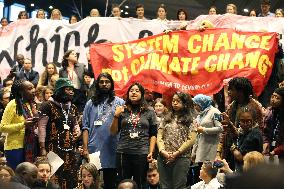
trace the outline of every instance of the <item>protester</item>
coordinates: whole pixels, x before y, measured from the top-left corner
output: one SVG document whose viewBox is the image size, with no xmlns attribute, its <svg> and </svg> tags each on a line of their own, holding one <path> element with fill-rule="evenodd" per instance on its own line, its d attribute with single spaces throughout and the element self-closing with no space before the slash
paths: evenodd
<svg viewBox="0 0 284 189">
<path fill-rule="evenodd" d="M 261 14 L 260 12 L 258 16 L 261 17 L 274 17 L 275 15 L 275 14 L 270 12 L 270 4 L 271 6 L 270 0 L 262 0 L 261 3 Z"/>
<path fill-rule="evenodd" d="M 33 87 L 37 87 L 37 86 L 39 79 L 39 73 L 37 71 L 33 70 L 32 65 L 31 59 L 27 58 L 25 58 L 24 61 L 22 69 L 21 69 L 17 75 L 17 79 L 21 79 L 24 80 L 29 81 L 35 86 Z"/>
<path fill-rule="evenodd" d="M 11 184 L 12 188 L 17 189 L 32 189 L 37 181 L 37 175 L 38 171 L 37 167 L 33 164 L 28 162 L 23 162 L 16 167 L 15 171 L 15 175 L 11 180 Z"/>
<path fill-rule="evenodd" d="M 216 108 L 212 106 L 213 101 L 211 97 L 205 95 L 199 94 L 199 95 L 194 96 L 193 101 L 197 110 L 199 114 L 195 120 L 198 135 L 197 136 L 196 144 L 194 145 L 193 152 L 196 157 L 195 158 L 195 162 L 203 162 L 207 160 L 212 161 L 215 159 L 217 152 L 217 148 L 219 141 L 219 136 L 223 129 L 221 125 L 222 117 L 221 112 Z"/>
<path fill-rule="evenodd" d="M 208 15 L 217 15 L 217 7 L 213 6 L 212 6 L 209 8 Z"/>
<path fill-rule="evenodd" d="M 114 117 L 112 124 L 110 128 L 111 134 L 115 135 L 119 133 L 119 140 L 117 148 L 117 167 L 119 179 L 120 180 L 133 178 L 133 179 L 137 184 L 139 189 L 145 188 L 146 180 L 146 175 L 148 167 L 148 162 L 151 162 L 153 159 L 153 154 L 155 146 L 156 141 L 157 127 L 156 117 L 154 111 L 148 108 L 146 101 L 145 103 L 144 94 L 145 90 L 141 84 L 137 83 L 133 83 L 127 90 L 127 96 L 125 106 L 121 106 L 117 107 L 115 112 Z"/>
<path fill-rule="evenodd" d="M 25 159 L 32 160 L 36 154 L 32 150 L 36 150 L 32 147 L 35 147 L 33 141 L 34 136 L 33 131 L 37 121 L 36 119 L 37 113 L 35 106 L 34 100 L 35 94 L 35 90 L 33 84 L 28 81 L 16 80 L 12 87 L 11 98 L 12 100 L 8 103 L 3 115 L 0 128 L 1 132 L 7 133 L 4 147 L 5 151 L 5 155 L 7 159 L 7 165 L 15 169 L 18 164 L 25 161 Z M 27 140 L 31 137 L 29 141 Z M 25 146 L 23 145 L 25 141 Z"/>
<path fill-rule="evenodd" d="M 8 183 L 12 180 L 11 179 L 15 174 L 12 168 L 11 168 L 7 166 L 0 166 L 0 182 Z"/>
<path fill-rule="evenodd" d="M 89 153 L 100 151 L 100 158 L 102 169 L 104 181 L 104 189 L 111 189 L 116 187 L 116 151 L 118 140 L 118 136 L 112 136 L 110 132 L 110 127 L 112 123 L 114 116 L 115 111 L 117 106 L 122 106 L 125 102 L 120 98 L 115 96 L 114 89 L 114 82 L 110 74 L 106 73 L 101 73 L 97 79 L 96 88 L 96 92 L 92 98 L 87 103 L 84 110 L 83 115 L 83 153 L 86 158 L 89 159 Z"/>
<path fill-rule="evenodd" d="M 71 15 L 69 19 L 69 24 L 74 24 L 78 22 L 79 20 L 78 16 L 76 15 Z"/>
<path fill-rule="evenodd" d="M 233 14 L 237 14 L 237 6 L 234 4 L 227 4 L 226 11 L 226 13 Z"/>
<path fill-rule="evenodd" d="M 58 9 L 54 9 L 51 11 L 50 18 L 52 20 L 62 20 L 62 15 L 60 10 Z"/>
<path fill-rule="evenodd" d="M 165 5 L 163 4 L 161 4 L 158 9 L 157 12 L 157 19 L 156 20 L 163 22 L 167 22 L 168 21 L 166 17 L 167 15 L 167 10 Z"/>
<path fill-rule="evenodd" d="M 172 105 L 170 110 L 166 117 L 165 117 L 158 130 L 157 143 L 159 150 L 160 154 L 158 158 L 158 169 L 160 176 L 160 183 L 162 188 L 185 188 L 187 181 L 187 173 L 189 169 L 190 163 L 191 152 L 191 148 L 194 144 L 196 139 L 196 132 L 192 125 L 193 117 L 193 103 L 191 98 L 187 93 L 176 92 L 172 99 Z"/>
<path fill-rule="evenodd" d="M 256 17 L 257 15 L 257 13 L 255 9 L 251 9 L 253 10 L 250 10 L 249 15 L 251 17 Z"/>
<path fill-rule="evenodd" d="M 44 100 L 43 91 L 45 87 L 44 86 L 40 86 L 36 88 L 35 93 L 35 102 L 38 104 L 36 105 L 40 105 L 43 101 Z"/>
<path fill-rule="evenodd" d="M 90 12 L 90 17 L 100 17 L 100 13 L 99 13 L 98 9 L 92 9 Z"/>
<path fill-rule="evenodd" d="M 218 172 L 218 168 L 213 165 L 215 164 L 210 161 L 205 161 L 202 166 L 200 172 L 199 178 L 203 180 L 197 183 L 192 186 L 191 185 L 191 189 L 218 189 L 223 186 L 218 182 L 216 176 Z"/>
<path fill-rule="evenodd" d="M 8 24 L 8 19 L 6 17 L 2 17 L 1 20 L 1 29 L 3 30 L 9 23 Z"/>
<path fill-rule="evenodd" d="M 12 78 L 7 77 L 7 78 L 3 80 L 3 87 L 6 88 L 11 88 L 13 84 L 13 82 L 14 82 Z"/>
<path fill-rule="evenodd" d="M 29 18 L 27 12 L 25 11 L 20 11 L 18 15 L 18 19 L 28 19 Z"/>
<path fill-rule="evenodd" d="M 247 78 L 241 77 L 235 77 L 229 81 L 228 93 L 232 101 L 232 103 L 228 106 L 227 111 L 223 115 L 224 120 L 222 122 L 223 128 L 224 130 L 221 136 L 217 151 L 217 156 L 227 160 L 232 168 L 234 168 L 234 159 L 230 150 L 232 144 L 236 141 L 237 136 L 233 134 L 234 129 L 232 125 L 239 126 L 239 113 L 241 108 L 247 106 L 255 111 L 256 115 L 256 122 L 259 128 L 263 128 L 263 115 L 262 108 L 259 102 L 252 98 L 253 92 L 253 88 L 251 82 Z"/>
<path fill-rule="evenodd" d="M 19 71 L 20 72 L 23 66 L 25 58 L 24 57 L 22 54 L 17 54 L 16 59 L 16 63 L 18 63 L 14 65 L 10 72 L 10 74 L 16 75 Z M 11 76 L 12 79 L 14 76 Z"/>
<path fill-rule="evenodd" d="M 10 97 L 10 92 L 8 91 L 0 90 L 0 122 L 2 119 L 2 117 L 5 109 L 10 100 L 9 101 Z"/>
<path fill-rule="evenodd" d="M 238 132 L 238 137 L 236 143 L 231 146 L 231 151 L 235 159 L 236 165 L 236 170 L 240 172 L 242 171 L 243 158 L 247 152 L 255 151 L 262 152 L 263 148 L 263 143 L 262 134 L 260 128 L 255 124 L 257 124 L 256 119 L 256 114 L 255 110 L 250 108 L 251 107 L 242 107 L 239 112 L 239 124 L 240 128 Z"/>
<path fill-rule="evenodd" d="M 113 17 L 121 17 L 121 10 L 119 6 L 120 5 L 114 4 L 112 6 L 112 13 Z"/>
<path fill-rule="evenodd" d="M 146 189 L 161 189 L 161 187 L 159 181 L 159 175 L 158 171 L 156 167 L 152 168 L 149 168 L 147 172 L 147 182 Z"/>
<path fill-rule="evenodd" d="M 146 19 L 144 15 L 144 5 L 142 4 L 137 4 L 136 7 L 136 14 L 138 19 Z"/>
<path fill-rule="evenodd" d="M 275 13 L 275 17 L 279 17 L 282 18 L 284 17 L 284 13 L 283 9 L 276 9 Z"/>
<path fill-rule="evenodd" d="M 55 84 L 55 88 L 54 92 L 53 99 L 43 103 L 40 109 L 41 113 L 39 123 L 39 133 L 40 153 L 43 157 L 50 151 L 52 151 L 58 155 L 65 163 L 59 168 L 55 174 L 55 177 L 59 184 L 61 189 L 67 189 L 76 187 L 78 182 L 77 171 L 79 170 L 79 166 L 76 159 L 77 143 L 78 138 L 80 135 L 80 126 L 78 125 L 79 121 L 78 112 L 74 104 L 71 103 L 74 94 L 73 90 L 74 88 L 70 80 L 66 78 L 59 78 Z"/>
<path fill-rule="evenodd" d="M 284 143 L 283 145 L 284 139 L 284 114 L 283 116 L 284 110 L 284 88 L 280 88 L 275 90 L 271 97 L 270 101 L 270 105 L 271 105 L 266 111 L 264 122 L 263 138 L 264 142 L 263 149 L 263 154 L 271 156 L 278 155 L 278 159 L 279 158 L 281 163 L 283 163 L 284 161 Z"/>
<path fill-rule="evenodd" d="M 96 90 L 95 83 L 96 85 L 96 83 L 93 78 L 94 76 L 95 75 L 91 72 L 87 71 L 88 72 L 84 72 L 84 81 L 83 85 L 82 90 L 85 94 L 85 95 L 87 98 L 87 100 L 90 100 L 93 95 L 94 97 Z"/>
<path fill-rule="evenodd" d="M 62 67 L 59 72 L 59 77 L 66 78 L 67 78 L 73 83 L 74 87 L 74 97 L 73 101 L 77 108 L 79 112 L 83 112 L 84 107 L 87 99 L 83 92 L 82 94 L 84 80 L 83 76 L 84 74 L 87 70 L 83 64 L 79 63 L 78 62 L 77 57 L 78 59 L 76 52 L 73 50 L 70 50 L 66 51 L 63 57 L 62 65 L 63 69 Z"/>
<path fill-rule="evenodd" d="M 81 166 L 80 171 L 80 175 L 82 183 L 76 188 L 78 189 L 99 189 L 99 173 L 95 165 L 91 163 L 87 163 L 82 165 Z M 106 182 L 105 184 L 107 184 Z"/>
<path fill-rule="evenodd" d="M 36 18 L 41 19 L 45 19 L 46 18 L 45 11 L 42 9 L 40 9 L 37 11 Z"/>
<path fill-rule="evenodd" d="M 54 88 L 56 80 L 59 78 L 58 72 L 55 64 L 51 62 L 47 64 L 44 71 L 40 75 L 39 79 L 38 86 L 47 86 L 52 87 Z"/>
<path fill-rule="evenodd" d="M 213 101 L 211 97 L 201 94 L 197 94 L 193 99 L 194 105 L 195 103 L 195 108 L 199 114 L 194 121 L 195 126 L 197 129 L 197 139 L 193 147 L 192 152 L 192 159 L 196 164 L 196 166 L 192 167 L 192 171 L 194 171 L 194 174 L 192 176 L 193 181 L 195 182 L 199 181 L 198 175 L 202 165 L 202 163 L 208 160 L 210 161 L 214 161 L 216 157 L 217 151 L 217 147 L 219 143 L 221 133 L 223 129 L 221 125 L 222 117 L 221 112 L 216 108 L 212 106 Z"/>
<path fill-rule="evenodd" d="M 118 186 L 118 189 L 138 189 L 136 182 L 130 179 L 125 179 L 121 181 Z"/>
<path fill-rule="evenodd" d="M 177 20 L 182 21 L 186 21 L 188 19 L 188 15 L 186 10 L 184 9 L 179 9 L 177 12 Z"/>
<path fill-rule="evenodd" d="M 36 165 L 38 169 L 38 173 L 37 176 L 38 180 L 33 188 L 34 189 L 59 189 L 59 186 L 55 184 L 50 180 L 51 172 L 51 166 L 47 159 L 43 158 L 39 158 L 34 164 Z"/>
<path fill-rule="evenodd" d="M 48 87 L 44 87 L 42 91 L 43 99 L 43 101 L 48 101 L 50 98 L 50 96 L 51 98 L 54 93 L 53 88 L 46 86 Z"/>
<path fill-rule="evenodd" d="M 166 103 L 162 98 L 158 98 L 154 101 L 153 106 L 154 104 L 154 110 L 156 114 L 157 118 L 157 121 L 159 125 L 162 121 L 164 117 L 167 113 L 168 109 L 167 111 Z"/>
</svg>

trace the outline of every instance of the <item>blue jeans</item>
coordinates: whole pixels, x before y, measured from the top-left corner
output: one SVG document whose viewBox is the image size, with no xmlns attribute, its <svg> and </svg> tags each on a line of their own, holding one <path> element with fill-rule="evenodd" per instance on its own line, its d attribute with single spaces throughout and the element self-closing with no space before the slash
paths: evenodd
<svg viewBox="0 0 284 189">
<path fill-rule="evenodd" d="M 7 165 L 13 169 L 14 170 L 16 169 L 17 165 L 25 161 L 24 153 L 24 149 L 22 148 L 18 149 L 12 150 L 5 150 L 5 156 L 7 161 Z"/>
</svg>

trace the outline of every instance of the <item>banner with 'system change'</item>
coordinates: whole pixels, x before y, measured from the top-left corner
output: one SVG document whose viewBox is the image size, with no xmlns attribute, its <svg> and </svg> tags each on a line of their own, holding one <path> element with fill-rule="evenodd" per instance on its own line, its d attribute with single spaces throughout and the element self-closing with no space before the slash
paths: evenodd
<svg viewBox="0 0 284 189">
<path fill-rule="evenodd" d="M 167 34 L 161 34 L 125 43 L 114 43 L 92 44 L 90 48 L 91 62 L 96 75 L 102 72 L 109 72 L 112 76 L 115 82 L 116 95 L 122 96 L 133 82 L 139 82 L 147 89 L 161 93 L 164 93 L 170 90 L 184 91 L 194 95 L 201 93 L 209 95 L 218 92 L 223 86 L 223 80 L 238 76 L 246 77 L 250 79 L 257 95 L 261 93 L 268 80 L 272 70 L 275 53 L 278 46 L 277 33 L 259 32 L 239 32 L 232 29 L 209 29 L 202 32 L 195 30 L 171 32 Z"/>
</svg>

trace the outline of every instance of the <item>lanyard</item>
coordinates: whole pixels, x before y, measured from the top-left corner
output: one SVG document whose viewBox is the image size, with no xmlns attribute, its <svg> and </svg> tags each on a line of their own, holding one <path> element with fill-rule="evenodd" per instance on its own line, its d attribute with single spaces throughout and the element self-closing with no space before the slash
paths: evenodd
<svg viewBox="0 0 284 189">
<path fill-rule="evenodd" d="M 141 112 L 138 113 L 136 117 L 132 112 L 132 110 L 130 116 L 131 121 L 131 125 L 132 124 L 134 129 L 135 129 L 139 122 L 140 118 L 140 114 Z"/>
<path fill-rule="evenodd" d="M 70 111 L 70 107 L 68 104 L 68 108 L 67 111 L 65 111 L 62 105 L 62 103 L 60 103 L 62 111 L 62 114 L 63 112 L 65 119 L 67 125 L 68 123 L 68 116 Z"/>
<path fill-rule="evenodd" d="M 111 109 L 108 109 L 109 104 L 108 106 L 107 101 L 106 99 L 103 104 L 100 104 L 96 107 L 98 107 L 97 110 L 98 108 L 97 113 L 97 120 L 105 121 L 109 116 L 111 113 Z"/>
<path fill-rule="evenodd" d="M 278 137 L 278 135 L 280 123 L 278 116 L 277 114 L 276 121 L 275 120 L 276 124 L 276 125 L 273 131 L 273 141 L 276 141 Z"/>
</svg>

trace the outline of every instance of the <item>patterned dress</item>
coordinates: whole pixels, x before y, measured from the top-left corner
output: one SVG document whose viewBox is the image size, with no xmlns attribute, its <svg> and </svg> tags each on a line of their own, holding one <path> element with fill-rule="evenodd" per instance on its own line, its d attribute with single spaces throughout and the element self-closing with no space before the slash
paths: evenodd
<svg viewBox="0 0 284 189">
<path fill-rule="evenodd" d="M 77 139 L 75 136 L 75 127 L 78 126 L 78 114 L 77 109 L 73 104 L 67 109 L 63 109 L 62 105 L 56 102 L 50 101 L 43 104 L 41 108 L 41 114 L 44 116 L 48 116 L 48 122 L 46 126 L 46 135 L 45 144 L 47 152 L 52 151 L 58 155 L 65 163 L 59 168 L 55 174 L 54 179 L 55 182 L 58 183 L 61 189 L 71 189 L 76 187 L 78 182 L 78 174 L 77 174 L 80 165 L 78 164 L 76 156 L 76 149 Z M 65 115 L 68 115 L 67 124 Z M 68 126 L 66 129 L 66 125 Z"/>
</svg>

